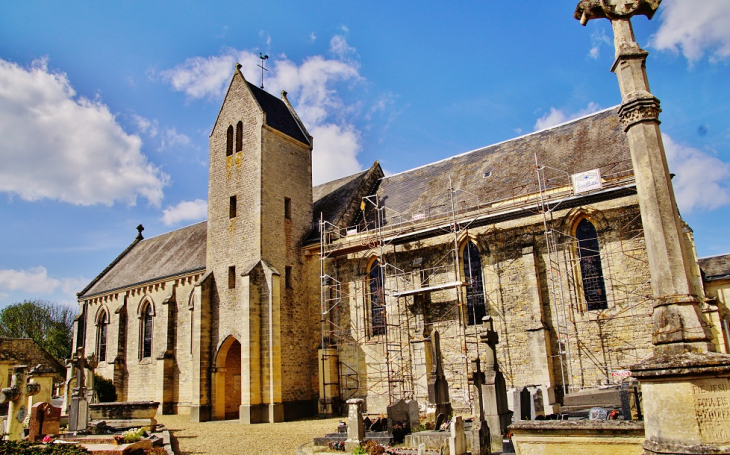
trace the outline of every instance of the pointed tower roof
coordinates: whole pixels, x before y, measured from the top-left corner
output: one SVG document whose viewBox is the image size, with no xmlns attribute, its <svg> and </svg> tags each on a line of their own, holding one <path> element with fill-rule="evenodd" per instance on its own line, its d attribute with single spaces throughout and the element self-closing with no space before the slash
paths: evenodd
<svg viewBox="0 0 730 455">
<path fill-rule="evenodd" d="M 290 137 L 311 147 L 312 143 L 308 134 L 299 120 L 298 117 L 289 103 L 272 95 L 247 81 L 240 71 L 241 65 L 237 64 L 232 78 L 227 91 L 226 99 L 234 83 L 237 75 L 241 77 L 246 86 L 266 116 L 264 116 L 266 125 L 285 134 Z M 223 108 L 222 104 L 219 115 Z"/>
</svg>

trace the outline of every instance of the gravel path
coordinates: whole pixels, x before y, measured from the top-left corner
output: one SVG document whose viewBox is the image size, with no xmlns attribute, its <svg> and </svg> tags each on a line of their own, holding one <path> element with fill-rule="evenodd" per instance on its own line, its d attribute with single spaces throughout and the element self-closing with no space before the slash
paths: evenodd
<svg viewBox="0 0 730 455">
<path fill-rule="evenodd" d="M 326 433 L 336 432 L 339 418 L 304 420 L 272 424 L 243 425 L 236 421 L 227 421 L 192 423 L 187 415 L 165 415 L 157 417 L 158 422 L 164 424 L 178 442 L 173 444 L 178 455 L 192 454 L 231 455 L 294 455 L 297 447 L 312 440 L 315 436 L 322 436 Z"/>
</svg>

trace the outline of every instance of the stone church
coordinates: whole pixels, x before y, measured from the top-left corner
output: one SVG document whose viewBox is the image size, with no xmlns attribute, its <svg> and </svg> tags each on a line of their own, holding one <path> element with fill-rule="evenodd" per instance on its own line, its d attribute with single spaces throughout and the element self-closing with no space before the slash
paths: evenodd
<svg viewBox="0 0 730 455">
<path fill-rule="evenodd" d="M 557 404 L 565 393 L 620 382 L 627 368 L 651 353 L 651 283 L 628 142 L 616 108 L 387 177 L 377 162 L 366 171 L 315 187 L 311 185 L 313 139 L 285 96 L 277 98 L 246 81 L 237 66 L 211 134 L 207 221 L 147 239 L 141 234 L 78 295 L 80 310 L 75 329 L 75 346 L 98 359 L 96 373 L 113 380 L 120 401 L 156 400 L 164 413 L 190 414 L 192 421 L 239 419 L 243 423 L 276 422 L 318 413 L 333 413 L 349 398 L 365 398 L 368 413 L 383 413 L 387 405 L 403 397 L 426 403 L 428 374 L 434 366 L 433 335 L 439 332 L 442 363 L 454 409 L 468 411 L 474 398 L 468 384 L 473 359 L 486 355 L 480 336 L 488 325 L 499 334 L 498 361 L 508 387 L 545 386 L 547 406 Z M 713 314 L 715 345 L 727 353 L 727 309 L 710 298 L 703 309 Z M 705 297 L 698 265 L 692 272 L 696 294 Z M 686 255 L 695 255 L 690 227 L 685 228 Z"/>
</svg>

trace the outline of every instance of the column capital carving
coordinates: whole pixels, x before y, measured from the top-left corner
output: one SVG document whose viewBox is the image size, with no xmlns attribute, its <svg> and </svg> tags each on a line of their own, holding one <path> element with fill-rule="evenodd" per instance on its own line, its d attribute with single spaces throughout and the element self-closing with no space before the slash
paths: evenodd
<svg viewBox="0 0 730 455">
<path fill-rule="evenodd" d="M 636 96 L 628 95 L 629 99 L 622 104 L 617 112 L 620 120 L 624 126 L 624 131 L 628 131 L 635 124 L 646 121 L 658 121 L 659 114 L 661 111 L 659 99 L 646 92 L 646 94 Z"/>
</svg>

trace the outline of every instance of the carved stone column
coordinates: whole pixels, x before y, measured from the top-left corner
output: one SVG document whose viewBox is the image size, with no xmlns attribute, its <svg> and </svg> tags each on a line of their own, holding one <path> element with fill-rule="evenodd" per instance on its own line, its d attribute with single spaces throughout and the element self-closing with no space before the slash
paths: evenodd
<svg viewBox="0 0 730 455">
<path fill-rule="evenodd" d="M 650 93 L 645 64 L 648 53 L 636 44 L 630 20 L 634 15 L 644 15 L 651 19 L 662 0 L 581 0 L 574 15 L 584 26 L 590 19 L 607 18 L 612 22 L 616 55 L 612 70 L 617 75 L 622 97 L 619 116 L 625 127 L 631 153 L 648 256 L 654 297 L 653 330 L 654 355 L 631 367 L 632 375 L 641 381 L 645 414 L 645 454 L 730 453 L 730 356 L 715 353 L 710 328 L 701 310 L 700 302 L 692 282 L 691 265 L 682 247 L 683 227 L 676 205 L 659 126 L 660 102 Z"/>
</svg>

